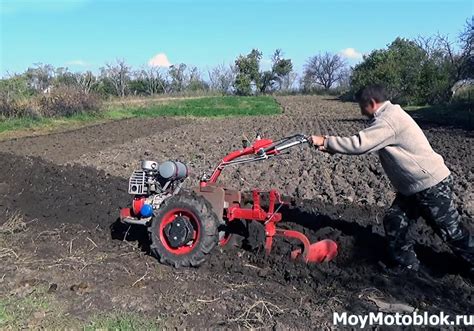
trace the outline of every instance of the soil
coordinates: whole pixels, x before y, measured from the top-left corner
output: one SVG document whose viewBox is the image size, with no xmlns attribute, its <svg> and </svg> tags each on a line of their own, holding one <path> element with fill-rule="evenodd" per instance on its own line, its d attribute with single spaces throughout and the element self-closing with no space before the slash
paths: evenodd
<svg viewBox="0 0 474 331">
<path fill-rule="evenodd" d="M 18 139 L 0 143 L 0 225 L 14 213 L 20 213 L 26 223 L 26 230 L 0 235 L 0 247 L 12 250 L 0 256 L 0 295 L 17 295 L 26 284 L 46 284 L 64 307 L 64 312 L 85 321 L 95 314 L 113 311 L 139 314 L 158 321 L 166 327 L 279 328 L 313 328 L 332 327 L 332 312 L 366 313 L 379 310 L 374 299 L 392 303 L 402 303 L 423 311 L 453 314 L 473 314 L 473 281 L 467 277 L 463 266 L 421 218 L 411 231 L 417 242 L 416 250 L 428 272 L 423 275 L 408 274 L 395 275 L 385 268 L 389 263 L 386 257 L 382 221 L 384 212 L 393 198 L 393 193 L 375 155 L 352 157 L 322 154 L 304 146 L 277 160 L 226 170 L 220 179 L 227 185 L 245 190 L 255 187 L 263 189 L 275 188 L 294 198 L 294 204 L 282 210 L 286 227 L 303 231 L 312 241 L 329 238 L 338 242 L 340 253 L 331 263 L 311 265 L 290 261 L 289 253 L 296 243 L 279 240 L 271 255 L 266 257 L 257 244 L 252 251 L 231 247 L 218 248 L 204 265 L 196 269 L 174 269 L 159 264 L 149 253 L 144 229 L 123 227 L 116 222 L 119 208 L 128 205 L 127 178 L 140 159 L 179 159 L 190 165 L 194 172 L 186 184 L 191 188 L 203 171 L 208 171 L 229 151 L 240 147 L 243 133 L 251 139 L 258 130 L 265 137 L 278 138 L 294 133 L 351 135 L 365 126 L 355 105 L 315 96 L 278 97 L 284 111 L 280 116 L 186 120 L 182 119 L 126 120 L 53 135 Z M 435 150 L 442 154 L 453 173 L 457 206 L 472 231 L 474 210 L 474 168 L 473 151 L 474 137 L 471 131 L 428 124 L 417 118 Z"/>
<path fill-rule="evenodd" d="M 166 117 L 149 119 L 142 119 L 138 118 L 105 123 L 85 127 L 74 130 L 61 132 L 45 135 L 30 137 L 18 138 L 0 142 L 0 150 L 3 151 L 28 156 L 38 156 L 43 158 L 60 164 L 69 161 L 73 161 L 84 154 L 95 153 L 109 147 L 119 145 L 138 138 L 158 134 L 162 132 L 190 122 L 188 119 L 178 119 Z"/>
</svg>

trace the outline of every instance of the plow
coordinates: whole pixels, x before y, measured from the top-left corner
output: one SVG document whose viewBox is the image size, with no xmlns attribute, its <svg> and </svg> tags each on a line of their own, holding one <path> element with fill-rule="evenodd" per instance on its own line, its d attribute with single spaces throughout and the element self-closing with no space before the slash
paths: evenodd
<svg viewBox="0 0 474 331">
<path fill-rule="evenodd" d="M 204 263 L 215 247 L 228 245 L 240 237 L 248 235 L 249 226 L 256 223 L 263 227 L 265 235 L 264 246 L 266 254 L 270 255 L 276 236 L 299 242 L 299 247 L 291 251 L 291 259 L 310 263 L 320 263 L 331 260 L 337 255 L 338 249 L 336 242 L 326 239 L 313 243 L 302 232 L 282 228 L 278 225 L 283 221 L 280 208 L 289 202 L 274 188 L 265 193 L 256 188 L 251 191 L 250 203 L 243 198 L 244 192 L 219 184 L 218 180 L 224 168 L 268 160 L 285 154 L 292 148 L 306 144 L 312 145 L 310 137 L 298 133 L 275 141 L 262 138 L 258 134 L 254 141 L 243 140 L 241 149 L 231 152 L 220 161 L 210 174 L 205 174 L 200 178 L 199 183 L 190 193 L 182 189 L 184 181 L 189 177 L 188 167 L 180 161 L 168 161 L 160 163 L 149 160 L 142 161 L 140 168 L 134 171 L 129 180 L 128 192 L 133 198 L 131 206 L 120 210 L 120 221 L 127 224 L 147 227 L 151 243 L 150 248 L 152 253 L 161 263 L 175 267 L 197 267 Z M 263 196 L 267 201 L 262 204 Z"/>
</svg>

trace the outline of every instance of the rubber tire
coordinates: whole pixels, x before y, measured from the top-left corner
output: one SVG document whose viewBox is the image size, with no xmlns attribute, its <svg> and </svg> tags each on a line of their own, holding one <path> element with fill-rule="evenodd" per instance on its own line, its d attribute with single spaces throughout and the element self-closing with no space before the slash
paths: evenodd
<svg viewBox="0 0 474 331">
<path fill-rule="evenodd" d="M 198 267 L 206 260 L 207 256 L 217 245 L 219 240 L 218 227 L 220 223 L 217 215 L 213 212 L 212 207 L 208 201 L 202 197 L 191 193 L 177 195 L 165 200 L 161 205 L 159 209 L 155 210 L 149 230 L 152 243 L 150 247 L 152 254 L 163 264 L 175 267 Z M 157 234 L 164 216 L 170 211 L 176 208 L 185 209 L 191 211 L 196 217 L 201 229 L 196 247 L 192 251 L 187 254 L 180 255 L 174 254 L 165 248 Z"/>
</svg>

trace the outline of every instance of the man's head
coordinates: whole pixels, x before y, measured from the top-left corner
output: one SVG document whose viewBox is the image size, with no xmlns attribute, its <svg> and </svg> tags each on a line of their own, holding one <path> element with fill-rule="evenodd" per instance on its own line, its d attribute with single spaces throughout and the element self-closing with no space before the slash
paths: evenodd
<svg viewBox="0 0 474 331">
<path fill-rule="evenodd" d="M 356 94 L 356 99 L 359 104 L 361 111 L 362 115 L 369 116 L 367 117 L 372 117 L 383 102 L 387 101 L 387 95 L 385 90 L 382 85 L 369 85 L 359 90 Z"/>
</svg>

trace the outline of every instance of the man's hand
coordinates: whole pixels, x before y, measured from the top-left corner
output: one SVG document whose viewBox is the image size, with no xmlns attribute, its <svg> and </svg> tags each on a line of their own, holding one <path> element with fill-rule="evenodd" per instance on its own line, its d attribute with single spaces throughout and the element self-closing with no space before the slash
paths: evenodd
<svg viewBox="0 0 474 331">
<path fill-rule="evenodd" d="M 312 143 L 316 146 L 324 146 L 325 137 L 323 136 L 311 135 Z"/>
<path fill-rule="evenodd" d="M 323 136 L 313 135 L 312 134 L 311 139 L 313 144 L 318 150 L 322 151 L 326 151 L 325 147 L 324 146 L 324 142 L 325 144 L 326 137 Z"/>
</svg>

